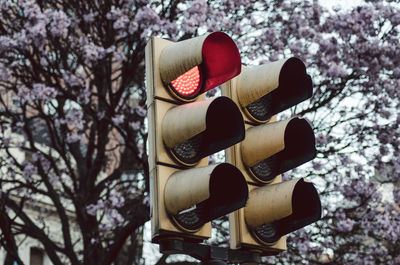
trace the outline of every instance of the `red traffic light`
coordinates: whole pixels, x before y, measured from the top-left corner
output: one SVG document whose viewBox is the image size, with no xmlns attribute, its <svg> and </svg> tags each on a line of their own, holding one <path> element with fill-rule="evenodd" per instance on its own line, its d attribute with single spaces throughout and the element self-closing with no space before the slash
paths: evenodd
<svg viewBox="0 0 400 265">
<path fill-rule="evenodd" d="M 214 32 L 204 37 L 200 37 L 174 43 L 165 48 L 161 54 L 160 66 L 161 77 L 163 81 L 168 87 L 172 95 L 180 100 L 187 101 L 191 101 L 199 95 L 220 85 L 232 78 L 238 75 L 241 71 L 241 61 L 239 51 L 233 40 L 227 34 L 220 32 Z"/>
</svg>

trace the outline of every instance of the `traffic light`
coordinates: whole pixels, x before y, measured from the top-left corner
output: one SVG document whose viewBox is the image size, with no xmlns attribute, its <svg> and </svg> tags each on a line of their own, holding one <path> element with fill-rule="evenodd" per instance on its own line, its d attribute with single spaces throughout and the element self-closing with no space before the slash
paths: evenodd
<svg viewBox="0 0 400 265">
<path fill-rule="evenodd" d="M 210 221 L 243 207 L 248 197 L 248 188 L 242 172 L 232 165 L 227 163 L 208 165 L 208 155 L 225 149 L 243 140 L 245 131 L 243 118 L 237 105 L 228 97 L 220 97 L 206 100 L 203 93 L 218 86 L 239 74 L 241 70 L 241 61 L 237 47 L 230 37 L 220 31 L 178 42 L 153 37 L 146 46 L 146 69 L 147 91 L 149 159 L 151 206 L 152 240 L 156 242 L 163 238 L 181 238 L 188 241 L 200 241 L 211 236 Z"/>
<path fill-rule="evenodd" d="M 314 158 L 316 154 L 314 133 L 309 123 L 304 119 L 296 117 L 283 121 L 276 121 L 276 114 L 293 106 L 311 97 L 312 93 L 312 81 L 303 62 L 296 58 L 288 59 L 253 67 L 243 67 L 241 74 L 235 78 L 225 83 L 222 87 L 222 94 L 231 98 L 240 108 L 246 124 L 246 135 L 244 140 L 226 150 L 226 162 L 231 163 L 241 170 L 245 177 L 249 188 L 249 198 L 245 207 L 230 214 L 230 243 L 232 249 L 246 249 L 260 252 L 264 255 L 271 255 L 276 254 L 286 249 L 286 234 L 312 223 L 321 218 L 321 206 L 318 194 L 314 186 L 310 183 L 301 178 L 282 182 L 281 174 L 302 164 Z"/>
</svg>

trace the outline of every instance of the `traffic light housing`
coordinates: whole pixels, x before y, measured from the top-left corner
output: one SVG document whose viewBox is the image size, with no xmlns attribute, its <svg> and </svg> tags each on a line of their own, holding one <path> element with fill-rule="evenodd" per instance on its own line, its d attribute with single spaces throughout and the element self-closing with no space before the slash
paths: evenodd
<svg viewBox="0 0 400 265">
<path fill-rule="evenodd" d="M 226 150 L 226 162 L 233 164 L 241 170 L 245 177 L 249 188 L 249 198 L 245 207 L 230 214 L 230 243 L 232 249 L 246 249 L 254 251 L 259 251 L 264 255 L 271 255 L 276 254 L 286 249 L 286 234 L 318 220 L 321 214 L 321 206 L 318 194 L 314 186 L 303 179 L 298 179 L 282 182 L 281 174 L 314 158 L 316 154 L 314 134 L 310 125 L 306 120 L 296 117 L 283 121 L 277 121 L 274 115 L 307 99 L 312 96 L 312 81 L 306 70 L 304 63 L 296 57 L 253 67 L 243 67 L 241 74 L 235 78 L 225 83 L 222 87 L 222 94 L 231 98 L 240 108 L 246 124 L 246 135 L 244 140 Z"/>
<path fill-rule="evenodd" d="M 229 85 L 234 85 L 235 93 L 232 97 L 238 103 L 248 119 L 256 124 L 264 123 L 270 121 L 272 116 L 297 104 L 311 97 L 312 95 L 312 81 L 310 76 L 306 72 L 305 64 L 297 57 L 293 57 L 288 59 L 257 66 L 249 67 L 245 67 L 239 77 Z"/>
<path fill-rule="evenodd" d="M 190 241 L 200 241 L 211 236 L 210 221 L 244 206 L 248 196 L 248 190 L 242 171 L 227 163 L 208 165 L 207 156 L 224 149 L 243 140 L 245 132 L 243 118 L 237 105 L 227 97 L 220 97 L 206 100 L 202 94 L 239 74 L 241 70 L 240 55 L 234 42 L 223 32 L 215 32 L 206 35 L 178 42 L 174 42 L 154 37 L 149 42 L 146 47 L 146 64 L 147 98 L 149 137 L 149 170 L 150 174 L 152 239 L 154 243 L 163 238 L 180 238 Z M 228 182 L 230 189 L 225 189 Z"/>
<path fill-rule="evenodd" d="M 239 74 L 241 70 L 241 61 L 239 52 L 237 47 L 231 38 L 224 33 L 220 32 L 212 33 L 178 42 L 174 42 L 154 37 L 150 41 L 147 45 L 146 73 L 148 82 L 148 88 L 156 86 L 156 89 L 148 89 L 148 99 L 157 98 L 172 100 L 178 104 L 194 101 L 202 94 L 207 91 L 214 88 Z"/>
</svg>

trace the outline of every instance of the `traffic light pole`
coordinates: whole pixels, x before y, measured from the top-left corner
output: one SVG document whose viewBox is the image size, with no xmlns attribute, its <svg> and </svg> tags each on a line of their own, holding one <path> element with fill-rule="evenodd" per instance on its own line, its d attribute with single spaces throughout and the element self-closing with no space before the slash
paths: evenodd
<svg viewBox="0 0 400 265">
<path fill-rule="evenodd" d="M 160 252 L 164 254 L 181 254 L 188 255 L 201 261 L 200 265 L 223 265 L 229 263 L 260 263 L 260 253 L 233 249 L 220 247 L 188 242 L 182 240 L 176 239 L 167 239 L 161 240 L 161 238 L 159 244 L 160 248 Z"/>
</svg>

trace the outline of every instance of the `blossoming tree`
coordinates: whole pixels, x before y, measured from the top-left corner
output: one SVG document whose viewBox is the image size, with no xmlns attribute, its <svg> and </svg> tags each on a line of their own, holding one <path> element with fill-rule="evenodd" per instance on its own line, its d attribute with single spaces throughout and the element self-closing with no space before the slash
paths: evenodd
<svg viewBox="0 0 400 265">
<path fill-rule="evenodd" d="M 146 115 L 144 77 L 144 48 L 150 36 L 155 35 L 176 40 L 184 39 L 211 31 L 221 30 L 229 34 L 238 44 L 244 63 L 256 64 L 295 55 L 305 61 L 314 82 L 314 95 L 311 100 L 282 115 L 300 114 L 310 120 L 316 133 L 318 154 L 313 162 L 289 173 L 285 177 L 303 176 L 315 182 L 319 189 L 324 210 L 322 219 L 310 228 L 301 230 L 289 237 L 287 253 L 264 262 L 288 264 L 399 264 L 400 224 L 399 192 L 400 158 L 400 60 L 399 39 L 400 9 L 398 1 L 366 1 L 353 8 L 326 10 L 316 1 L 198 0 L 194 1 L 174 0 L 151 1 L 147 0 L 56 0 L 0 0 L 0 230 L 0 246 L 8 252 L 8 260 L 23 264 L 17 250 L 23 236 L 37 239 L 53 264 L 135 264 L 141 263 L 140 240 L 144 224 L 149 218 Z M 50 217 L 58 219 L 57 237 L 46 221 Z M 228 236 L 222 225 L 217 243 L 223 244 Z"/>
</svg>

